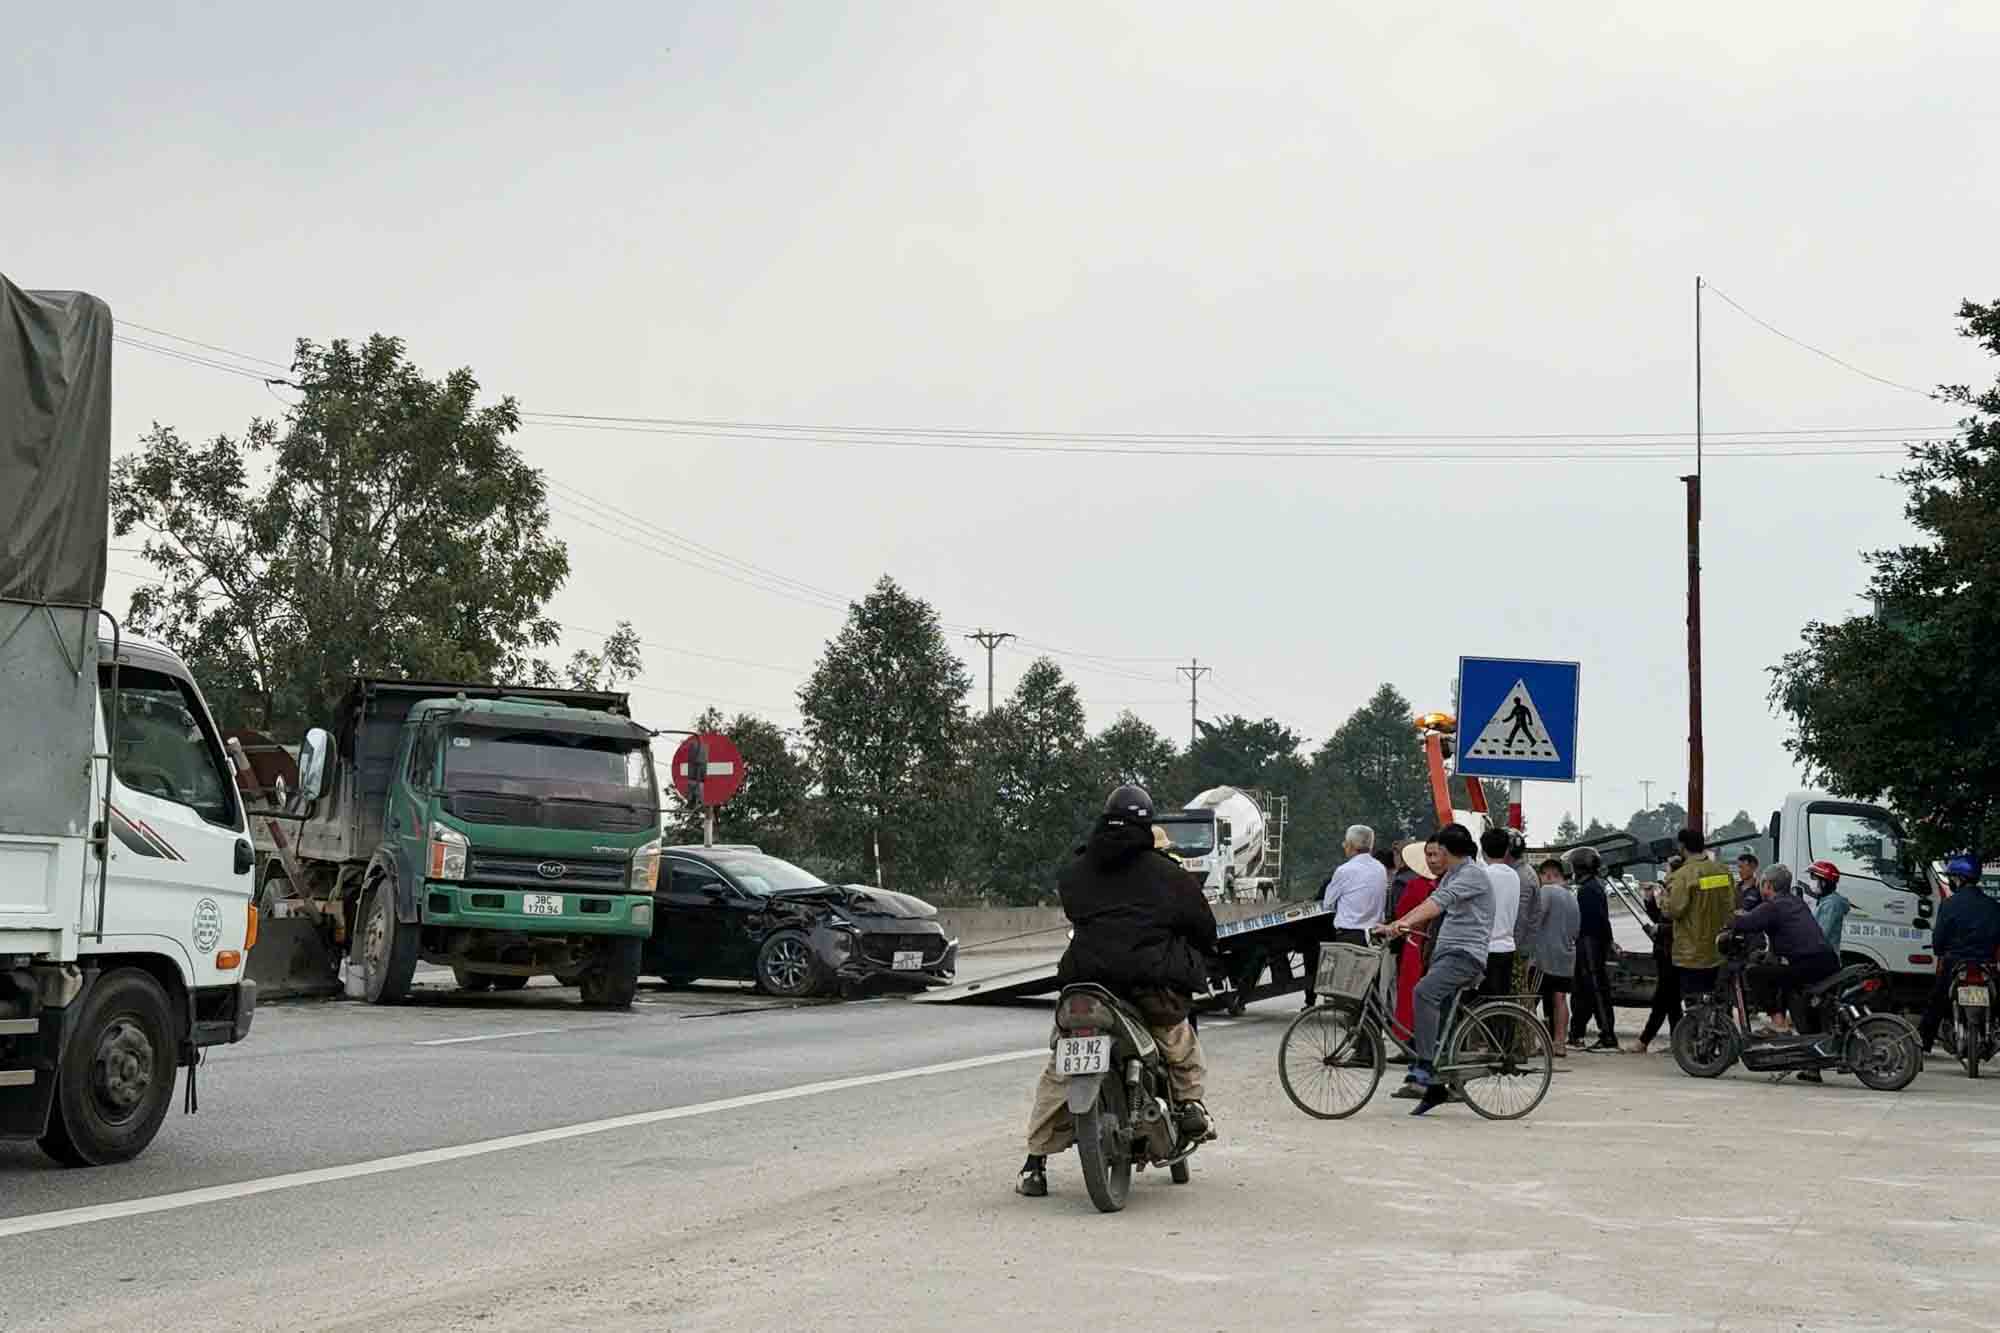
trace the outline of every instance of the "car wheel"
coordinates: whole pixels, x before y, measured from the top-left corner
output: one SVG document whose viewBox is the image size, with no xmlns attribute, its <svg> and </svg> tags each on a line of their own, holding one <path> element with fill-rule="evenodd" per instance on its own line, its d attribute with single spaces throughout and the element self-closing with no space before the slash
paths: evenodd
<svg viewBox="0 0 2000 1333">
<path fill-rule="evenodd" d="M 803 931 L 783 930 L 770 935 L 760 948 L 756 960 L 756 983 L 767 993 L 784 998 L 804 998 L 812 995 L 819 989 L 820 979 L 809 941 Z"/>
</svg>

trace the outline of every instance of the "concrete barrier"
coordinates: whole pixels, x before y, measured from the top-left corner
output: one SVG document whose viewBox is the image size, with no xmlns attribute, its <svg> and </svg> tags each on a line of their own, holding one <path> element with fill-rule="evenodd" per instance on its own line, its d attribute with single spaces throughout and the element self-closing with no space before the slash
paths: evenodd
<svg viewBox="0 0 2000 1333">
<path fill-rule="evenodd" d="M 257 984 L 259 1001 L 288 998 L 328 996 L 340 994 L 336 959 L 311 921 L 301 918 L 273 919 L 266 917 L 259 921 L 259 940 L 249 955 L 247 978 Z"/>
<path fill-rule="evenodd" d="M 961 952 L 975 947 L 985 952 L 1044 950 L 1063 947 L 1069 923 L 1059 907 L 977 909 L 940 908 L 937 920 L 948 936 L 959 938 Z M 1242 902 L 1215 904 L 1217 922 L 1235 921 L 1273 909 L 1274 903 Z"/>
</svg>

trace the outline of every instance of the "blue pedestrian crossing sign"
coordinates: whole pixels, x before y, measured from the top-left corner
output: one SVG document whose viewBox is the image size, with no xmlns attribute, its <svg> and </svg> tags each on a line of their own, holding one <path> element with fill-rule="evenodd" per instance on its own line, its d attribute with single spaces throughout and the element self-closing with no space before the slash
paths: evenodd
<svg viewBox="0 0 2000 1333">
<path fill-rule="evenodd" d="M 1458 776 L 1562 782 L 1575 782 L 1580 669 L 1576 662 L 1461 657 L 1459 670 L 1458 733 L 1454 771 Z"/>
</svg>

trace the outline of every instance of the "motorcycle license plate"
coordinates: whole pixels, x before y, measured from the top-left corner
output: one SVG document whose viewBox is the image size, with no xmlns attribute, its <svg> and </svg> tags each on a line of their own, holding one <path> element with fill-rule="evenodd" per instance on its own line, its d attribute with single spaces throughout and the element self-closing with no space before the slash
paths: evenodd
<svg viewBox="0 0 2000 1333">
<path fill-rule="evenodd" d="M 1957 998 L 1960 1005 L 1984 1007 L 1990 1004 L 1989 989 L 1984 986 L 1963 986 L 1958 989 Z"/>
<path fill-rule="evenodd" d="M 529 915 L 560 916 L 564 909 L 563 894 L 523 894 L 522 912 Z"/>
<path fill-rule="evenodd" d="M 1063 1076 L 1103 1073 L 1109 1070 L 1110 1036 L 1068 1037 L 1059 1039 L 1056 1054 L 1057 1072 Z"/>
<path fill-rule="evenodd" d="M 923 956 L 921 951 L 906 951 L 900 950 L 894 952 L 892 959 L 892 969 L 900 971 L 909 970 L 921 970 L 923 963 Z"/>
</svg>

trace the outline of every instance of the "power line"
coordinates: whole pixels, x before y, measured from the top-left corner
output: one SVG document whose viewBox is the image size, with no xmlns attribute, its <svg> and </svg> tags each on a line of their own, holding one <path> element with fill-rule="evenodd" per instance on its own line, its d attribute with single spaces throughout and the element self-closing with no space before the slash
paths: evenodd
<svg viewBox="0 0 2000 1333">
<path fill-rule="evenodd" d="M 1875 374 L 1820 348 L 1807 343 L 1780 329 L 1753 313 L 1713 284 L 1704 280 L 1705 287 L 1751 321 L 1778 337 L 1862 377 L 1880 384 L 1934 400 L 1937 394 Z"/>
<path fill-rule="evenodd" d="M 114 317 L 114 325 L 138 329 L 160 337 L 217 352 L 245 361 L 256 363 L 287 371 L 292 368 L 289 364 L 236 351 L 229 348 L 176 334 L 121 317 Z"/>
</svg>

